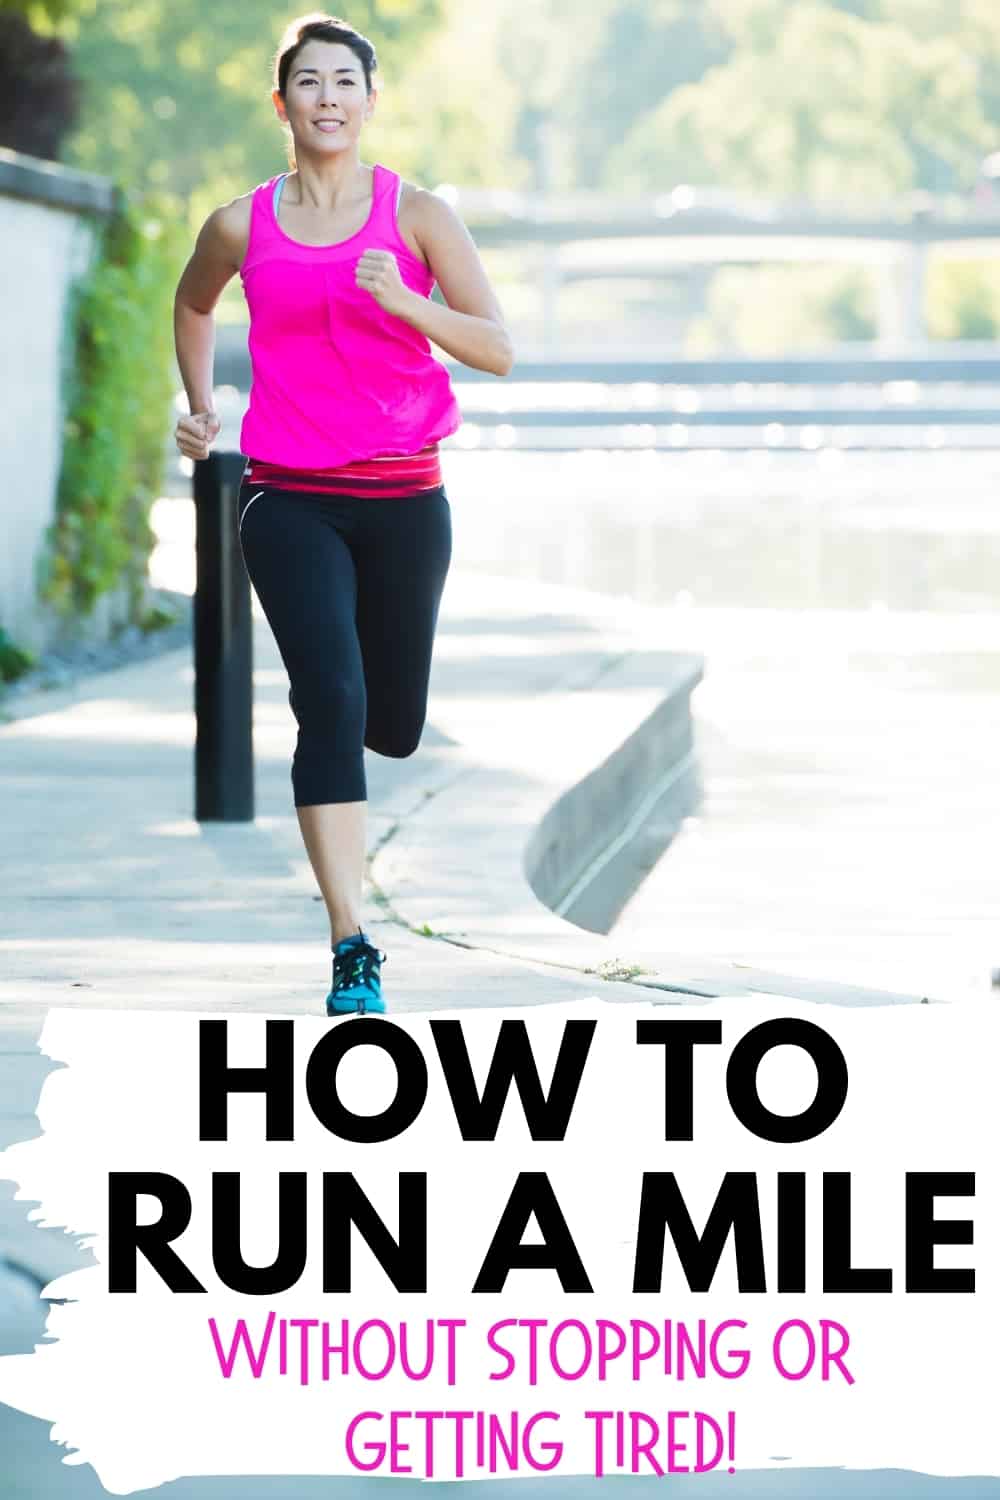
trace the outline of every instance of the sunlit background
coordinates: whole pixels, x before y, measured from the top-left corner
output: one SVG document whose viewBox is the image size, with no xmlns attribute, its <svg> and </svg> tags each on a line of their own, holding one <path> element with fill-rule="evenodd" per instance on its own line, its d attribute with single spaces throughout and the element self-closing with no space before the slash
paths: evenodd
<svg viewBox="0 0 1000 1500">
<path fill-rule="evenodd" d="M 455 565 L 662 606 L 665 644 L 706 654 L 706 679 L 695 696 L 706 799 L 662 855 L 637 851 L 633 891 L 614 921 L 622 938 L 700 953 L 737 949 L 752 963 L 903 989 L 934 975 L 958 993 L 981 993 L 1000 954 L 993 852 L 1000 829 L 995 773 L 1000 695 L 1000 490 L 1000 9 L 993 0 L 599 0 L 575 1 L 367 0 L 345 13 L 377 46 L 382 93 L 361 154 L 448 198 L 470 226 L 514 334 L 518 365 L 503 382 L 453 370 L 467 421 L 445 445 L 445 474 L 455 519 Z M 81 84 L 78 118 L 58 149 L 65 163 L 161 193 L 191 241 L 210 210 L 285 168 L 285 141 L 269 100 L 272 49 L 293 12 L 224 0 L 68 0 L 60 11 L 28 5 L 32 26 L 64 41 Z M 154 510 L 153 582 L 189 593 L 193 586 L 191 470 L 172 447 Z M 249 377 L 244 298 L 236 278 L 218 304 L 217 405 L 224 422 L 221 446 L 236 446 Z"/>
</svg>

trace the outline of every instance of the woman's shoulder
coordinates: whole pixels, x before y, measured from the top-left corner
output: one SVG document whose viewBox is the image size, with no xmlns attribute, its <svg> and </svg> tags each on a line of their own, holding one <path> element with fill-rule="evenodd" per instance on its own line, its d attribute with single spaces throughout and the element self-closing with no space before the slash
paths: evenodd
<svg viewBox="0 0 1000 1500">
<path fill-rule="evenodd" d="M 457 229 L 460 235 L 465 234 L 460 216 L 446 196 L 402 179 L 401 192 L 397 220 L 401 233 L 419 246 L 421 257 L 427 263 L 436 245 L 447 245 Z"/>
<path fill-rule="evenodd" d="M 453 223 L 458 221 L 459 215 L 446 195 L 407 180 L 400 177 L 398 214 L 401 221 L 405 218 L 407 225 L 418 232 L 422 229 L 431 230 L 442 223 Z"/>
<path fill-rule="evenodd" d="M 448 192 L 440 192 L 409 181 L 400 176 L 400 197 L 399 206 L 401 214 L 404 210 L 416 221 L 421 220 L 430 224 L 445 220 L 452 221 L 458 218 L 457 210 L 452 204 Z"/>
<path fill-rule="evenodd" d="M 219 207 L 216 212 L 227 225 L 237 228 L 248 226 L 251 218 L 254 200 L 256 196 L 273 187 L 279 174 L 277 174 L 269 180 L 258 184 Z"/>
<path fill-rule="evenodd" d="M 405 207 L 411 209 L 415 206 L 419 212 L 420 201 L 427 196 L 434 196 L 429 191 L 421 185 L 403 178 L 401 174 L 396 174 L 398 178 L 399 206 L 401 211 Z"/>
<path fill-rule="evenodd" d="M 219 241 L 224 244 L 238 266 L 242 264 L 248 248 L 255 195 L 269 185 L 263 182 L 216 208 L 209 220 Z"/>
<path fill-rule="evenodd" d="M 426 218 L 424 199 L 434 196 L 421 186 L 400 176 L 398 186 L 398 202 L 396 208 L 396 226 L 404 242 L 419 261 L 426 267 L 428 263 L 428 255 L 421 238 L 421 230 Z"/>
</svg>

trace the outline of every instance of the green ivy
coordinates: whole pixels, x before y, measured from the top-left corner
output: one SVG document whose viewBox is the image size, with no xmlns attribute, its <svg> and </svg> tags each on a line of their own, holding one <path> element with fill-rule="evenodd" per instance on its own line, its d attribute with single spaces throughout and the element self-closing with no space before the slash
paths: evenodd
<svg viewBox="0 0 1000 1500">
<path fill-rule="evenodd" d="M 65 618 L 89 615 L 99 597 L 125 583 L 131 620 L 139 624 L 144 600 L 148 561 L 155 539 L 147 517 L 163 481 L 166 433 L 172 394 L 173 298 L 188 239 L 180 214 L 159 194 L 130 199 L 118 194 L 119 209 L 102 224 L 91 268 L 70 293 L 63 398 L 64 424 L 62 461 L 53 520 L 39 577 L 39 595 Z"/>
<path fill-rule="evenodd" d="M 10 638 L 4 629 L 0 626 L 0 682 L 7 683 L 15 681 L 35 665 L 36 657 L 31 653 L 26 651 Z"/>
</svg>

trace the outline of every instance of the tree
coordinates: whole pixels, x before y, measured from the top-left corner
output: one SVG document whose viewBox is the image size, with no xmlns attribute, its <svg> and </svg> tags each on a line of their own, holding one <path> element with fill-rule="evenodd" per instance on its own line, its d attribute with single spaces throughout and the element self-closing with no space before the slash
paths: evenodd
<svg viewBox="0 0 1000 1500">
<path fill-rule="evenodd" d="M 169 195 L 194 227 L 216 206 L 272 175 L 285 163 L 284 136 L 270 100 L 273 54 L 291 14 L 272 12 L 266 17 L 243 0 L 216 0 L 208 7 L 198 0 L 79 0 L 77 12 L 58 23 L 59 35 L 72 45 L 76 70 L 85 85 L 80 127 L 67 144 L 67 159 L 84 170 L 111 175 L 137 190 L 150 189 Z M 374 42 L 382 71 L 391 79 L 440 21 L 440 0 L 359 0 L 351 6 L 350 21 Z"/>
<path fill-rule="evenodd" d="M 726 57 L 732 47 L 704 0 L 589 0 L 583 7 L 574 0 L 546 0 L 528 10 L 514 0 L 500 0 L 495 51 L 500 68 L 515 88 L 518 106 L 514 146 L 519 156 L 532 166 L 532 178 L 558 189 L 614 187 L 604 170 L 610 152 L 640 118 L 678 84 L 699 79 L 709 65 Z"/>
<path fill-rule="evenodd" d="M 738 0 L 729 22 L 736 29 L 737 49 L 727 62 L 710 69 L 700 81 L 677 89 L 639 123 L 609 160 L 606 178 L 646 192 L 674 182 L 718 183 L 752 192 L 778 195 L 799 194 L 823 200 L 878 199 L 914 188 L 965 188 L 973 182 L 979 158 L 993 137 L 977 92 L 977 65 L 959 40 L 940 36 L 918 37 L 896 24 L 846 13 L 818 0 Z"/>
<path fill-rule="evenodd" d="M 43 30 L 47 24 L 74 13 L 79 0 L 0 0 L 0 17 L 19 16 L 23 18 L 36 30 Z"/>
</svg>

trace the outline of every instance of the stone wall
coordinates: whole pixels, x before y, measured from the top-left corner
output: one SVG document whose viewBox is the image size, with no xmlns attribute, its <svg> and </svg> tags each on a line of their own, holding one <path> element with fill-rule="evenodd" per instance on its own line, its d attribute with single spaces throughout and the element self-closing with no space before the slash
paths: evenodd
<svg viewBox="0 0 1000 1500">
<path fill-rule="evenodd" d="M 0 549 L 0 625 L 17 644 L 39 653 L 62 634 L 56 618 L 38 603 L 36 575 L 47 529 L 53 517 L 62 450 L 63 375 L 73 351 L 68 347 L 66 320 L 68 298 L 73 282 L 89 269 L 101 220 L 114 210 L 116 189 L 108 180 L 0 148 L 0 313 L 5 357 L 0 363 L 0 492 L 3 518 Z M 107 633 L 122 602 L 110 597 L 86 626 L 97 637 Z"/>
</svg>

